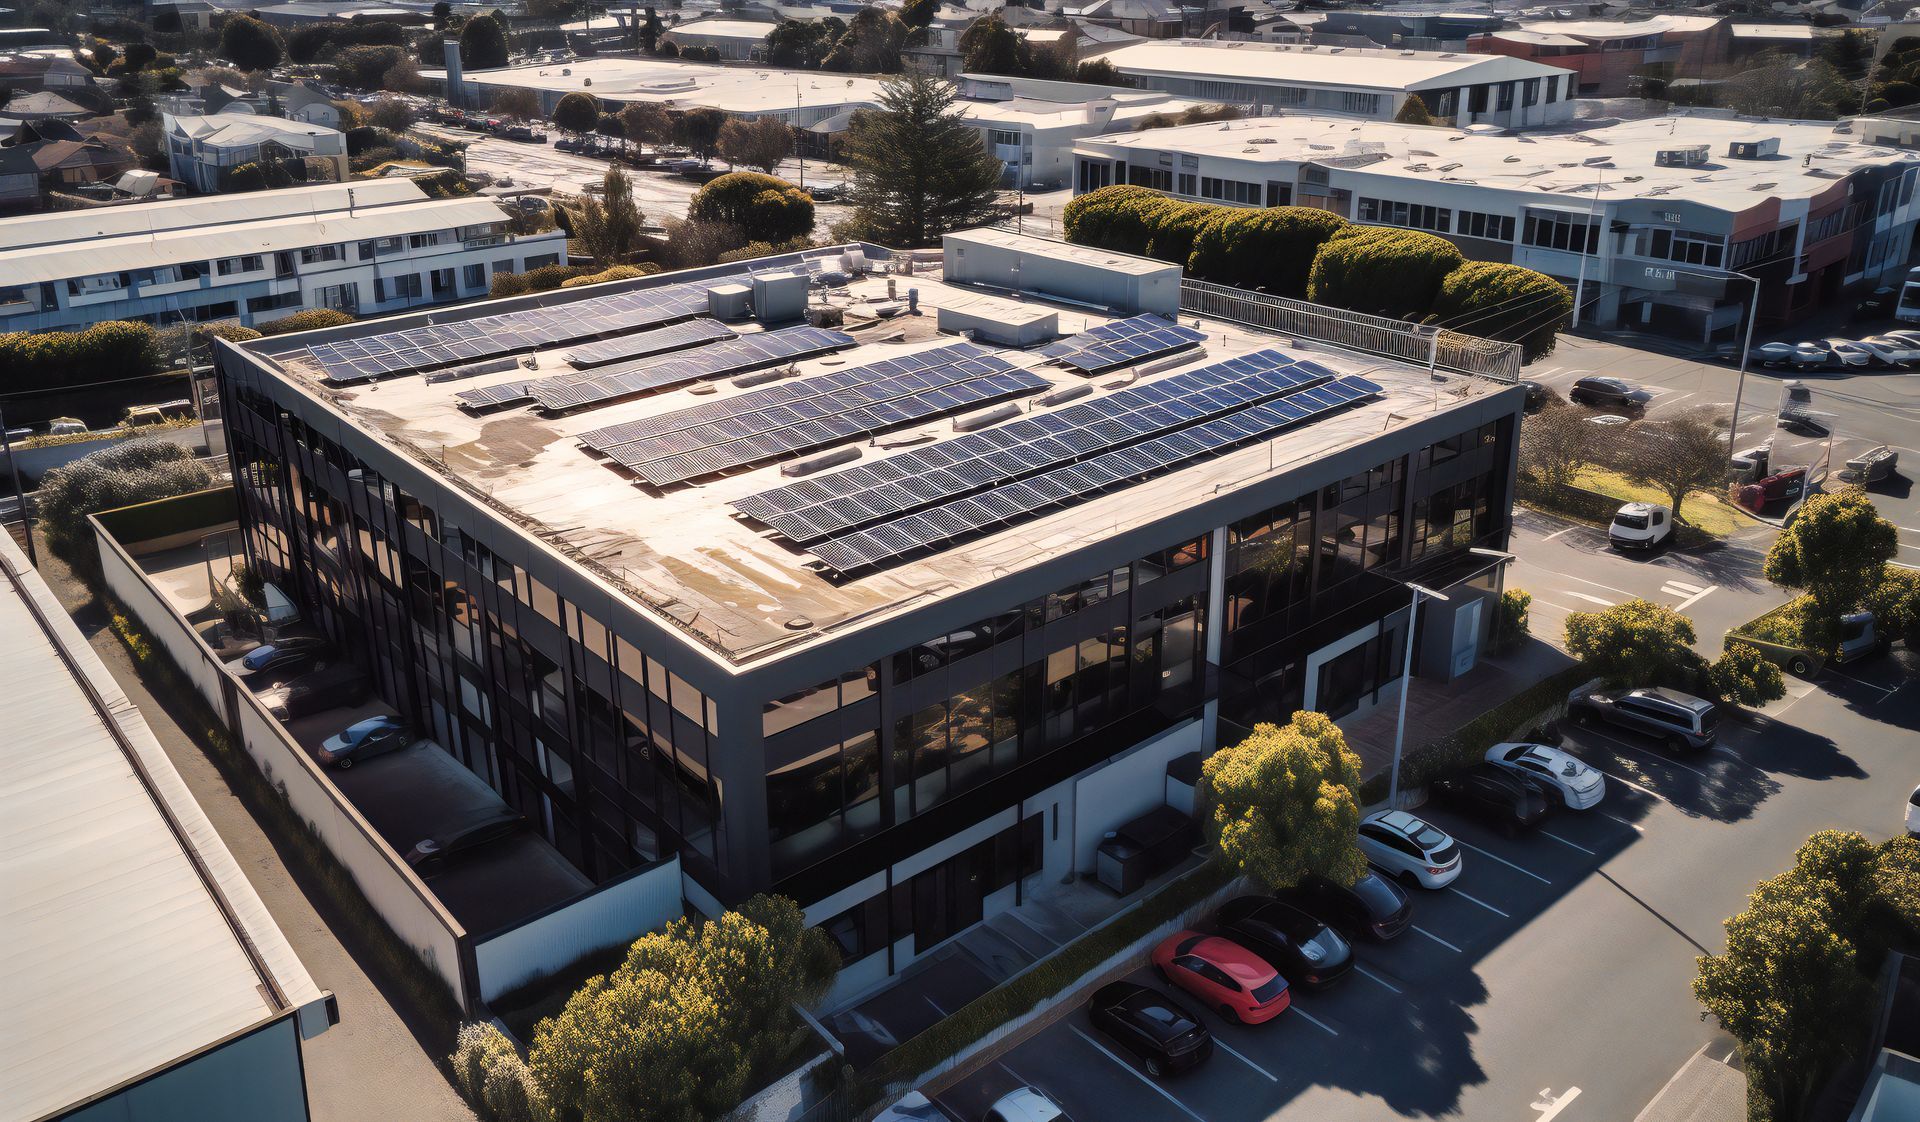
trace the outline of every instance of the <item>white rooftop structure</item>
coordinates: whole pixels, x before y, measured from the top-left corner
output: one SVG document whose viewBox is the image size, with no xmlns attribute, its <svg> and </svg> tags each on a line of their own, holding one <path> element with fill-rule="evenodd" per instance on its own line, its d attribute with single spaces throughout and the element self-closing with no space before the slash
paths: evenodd
<svg viewBox="0 0 1920 1122">
<path fill-rule="evenodd" d="M 1507 80 L 1517 75 L 1534 76 L 1562 72 L 1558 68 L 1492 55 L 1361 48 L 1320 48 L 1287 44 L 1188 39 L 1160 39 L 1124 45 L 1098 55 L 1125 73 L 1152 73 L 1256 82 L 1406 90 L 1435 85 L 1458 85 Z"/>
<path fill-rule="evenodd" d="M 615 103 L 656 103 L 675 110 L 709 107 L 745 117 L 776 116 L 802 128 L 842 112 L 877 105 L 880 84 L 876 79 L 823 72 L 717 66 L 652 58 L 598 57 L 579 60 L 463 73 L 462 84 L 471 103 L 484 104 L 498 89 L 525 88 L 537 91 L 549 112 L 566 93 L 585 92 Z M 423 78 L 444 87 L 445 70 L 424 70 Z"/>
<path fill-rule="evenodd" d="M 1616 20 L 1537 20 L 1520 22 L 1517 26 L 1521 31 L 1566 36 L 1582 42 L 1600 42 L 1638 38 L 1669 33 L 1693 33 L 1706 31 L 1721 23 L 1724 17 L 1708 15 L 1658 14 L 1648 18 L 1628 21 Z M 1510 33 L 1499 32 L 1504 38 Z"/>
<path fill-rule="evenodd" d="M 8 538 L 0 544 L 0 674 L 8 684 L 0 712 L 10 732 L 0 763 L 0 821 L 7 823 L 0 857 L 0 1082 L 0 1120 L 39 1119 L 90 1103 L 102 1117 L 244 1118 L 304 1116 L 305 1096 L 296 1040 L 326 1030 L 332 998 L 316 986 L 141 717 L 46 586 Z M 169 1081 L 168 1073 L 191 1064 L 195 1074 Z"/>
</svg>

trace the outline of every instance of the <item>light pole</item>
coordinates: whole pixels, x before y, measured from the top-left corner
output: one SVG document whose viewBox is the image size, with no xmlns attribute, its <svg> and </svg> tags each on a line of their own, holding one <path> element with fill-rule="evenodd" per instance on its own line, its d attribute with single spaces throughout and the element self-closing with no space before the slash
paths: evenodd
<svg viewBox="0 0 1920 1122">
<path fill-rule="evenodd" d="M 1604 170 L 1597 172 L 1587 215 L 1587 228 L 1581 232 L 1581 253 L 1574 297 L 1574 304 L 1569 330 L 1577 330 L 1580 324 L 1584 293 L 1584 287 L 1590 254 L 1588 250 L 1589 237 L 1599 242 L 1593 247 L 1597 250 L 1604 247 L 1604 240 L 1591 233 L 1597 222 L 1597 215 L 1600 192 L 1604 189 Z"/>
<path fill-rule="evenodd" d="M 1406 627 L 1407 631 L 1392 765 L 1390 778 L 1389 809 L 1398 809 L 1398 788 L 1403 748 L 1407 699 L 1411 685 L 1411 667 L 1413 658 L 1415 626 L 1419 607 L 1423 597 L 1444 602 L 1449 601 L 1450 597 L 1412 582 L 1402 582 L 1413 594 Z"/>
</svg>

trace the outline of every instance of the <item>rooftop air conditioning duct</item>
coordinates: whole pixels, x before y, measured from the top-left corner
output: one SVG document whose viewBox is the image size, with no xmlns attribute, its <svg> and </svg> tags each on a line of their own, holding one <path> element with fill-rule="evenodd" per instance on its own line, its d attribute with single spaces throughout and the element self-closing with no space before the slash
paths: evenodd
<svg viewBox="0 0 1920 1122">
<path fill-rule="evenodd" d="M 1778 155 L 1780 142 L 1776 136 L 1729 142 L 1728 158 L 1754 160 L 1768 158 Z"/>
</svg>

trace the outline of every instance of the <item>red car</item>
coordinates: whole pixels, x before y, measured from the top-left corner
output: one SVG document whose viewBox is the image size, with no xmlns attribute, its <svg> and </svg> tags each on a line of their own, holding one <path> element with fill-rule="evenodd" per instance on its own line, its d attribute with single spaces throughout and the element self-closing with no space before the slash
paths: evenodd
<svg viewBox="0 0 1920 1122">
<path fill-rule="evenodd" d="M 1285 1010 L 1291 1001 L 1287 982 L 1272 966 L 1252 952 L 1224 938 L 1187 930 L 1174 934 L 1158 945 L 1151 958 L 1164 979 L 1196 996 L 1225 1017 L 1248 1025 L 1266 1022 Z"/>
</svg>

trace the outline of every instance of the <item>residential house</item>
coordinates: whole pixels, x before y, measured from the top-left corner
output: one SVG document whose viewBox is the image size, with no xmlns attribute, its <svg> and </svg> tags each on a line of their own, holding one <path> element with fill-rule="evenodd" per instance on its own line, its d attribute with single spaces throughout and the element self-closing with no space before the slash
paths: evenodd
<svg viewBox="0 0 1920 1122">
<path fill-rule="evenodd" d="M 298 183 L 316 179 L 344 183 L 350 176 L 345 137 L 340 130 L 246 112 L 191 116 L 162 115 L 172 178 L 206 194 L 221 192 L 234 168 L 249 164 L 278 167 Z"/>
</svg>

